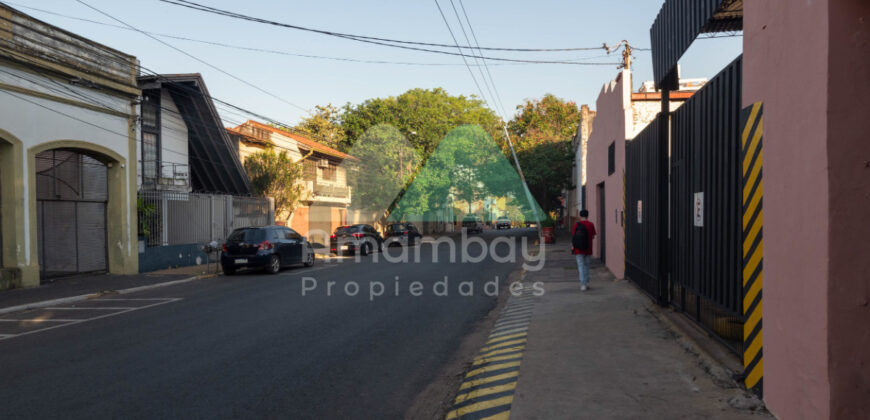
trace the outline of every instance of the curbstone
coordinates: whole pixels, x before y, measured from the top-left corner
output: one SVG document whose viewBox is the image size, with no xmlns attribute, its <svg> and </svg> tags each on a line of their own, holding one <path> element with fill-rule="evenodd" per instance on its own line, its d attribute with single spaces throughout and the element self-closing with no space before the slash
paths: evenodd
<svg viewBox="0 0 870 420">
<path fill-rule="evenodd" d="M 180 284 L 200 279 L 209 278 L 217 275 L 202 275 L 200 276 L 193 276 L 188 278 L 158 283 L 119 290 L 105 291 L 68 297 L 35 302 L 3 308 L 0 308 L 0 315 L 32 309 L 68 304 L 82 301 L 107 295 L 126 294 Z"/>
</svg>

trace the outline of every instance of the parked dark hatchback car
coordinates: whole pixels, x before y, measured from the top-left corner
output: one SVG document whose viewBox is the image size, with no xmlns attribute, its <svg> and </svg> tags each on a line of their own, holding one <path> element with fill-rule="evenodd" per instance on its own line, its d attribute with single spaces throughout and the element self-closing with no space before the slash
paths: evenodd
<svg viewBox="0 0 870 420">
<path fill-rule="evenodd" d="M 403 223 L 391 223 L 387 225 L 385 236 L 385 240 L 388 246 L 402 246 L 407 245 L 411 246 L 415 245 L 422 236 L 414 224 L 409 222 Z"/>
<path fill-rule="evenodd" d="M 384 240 L 373 226 L 365 224 L 358 224 L 356 225 L 342 226 L 336 229 L 334 234 L 330 238 L 330 252 L 340 255 L 347 253 L 353 253 L 359 251 L 361 255 L 367 255 L 376 250 L 381 252 Z"/>
<path fill-rule="evenodd" d="M 512 224 L 511 219 L 505 216 L 501 216 L 496 220 L 495 225 L 497 230 L 504 229 L 510 229 Z"/>
<path fill-rule="evenodd" d="M 462 228 L 467 230 L 468 233 L 482 233 L 484 229 L 484 225 L 481 218 L 476 215 L 468 215 L 463 218 L 462 224 Z"/>
<path fill-rule="evenodd" d="M 310 243 L 303 237 L 291 229 L 283 226 L 267 226 L 263 227 L 252 227 L 236 229 L 228 237 L 222 248 L 221 263 L 225 275 L 233 275 L 238 269 L 247 268 L 258 268 L 272 274 L 279 272 L 281 268 L 296 264 L 313 265 L 315 260 L 315 253 Z"/>
</svg>

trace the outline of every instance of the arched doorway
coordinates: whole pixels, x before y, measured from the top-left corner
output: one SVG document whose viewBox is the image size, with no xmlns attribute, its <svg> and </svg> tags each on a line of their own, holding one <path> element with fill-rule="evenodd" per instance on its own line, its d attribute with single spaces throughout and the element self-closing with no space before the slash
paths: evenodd
<svg viewBox="0 0 870 420">
<path fill-rule="evenodd" d="M 108 168 L 105 158 L 95 153 L 76 149 L 52 149 L 35 154 L 37 239 L 41 280 L 82 273 L 107 271 L 107 206 L 109 197 L 108 190 Z"/>
</svg>

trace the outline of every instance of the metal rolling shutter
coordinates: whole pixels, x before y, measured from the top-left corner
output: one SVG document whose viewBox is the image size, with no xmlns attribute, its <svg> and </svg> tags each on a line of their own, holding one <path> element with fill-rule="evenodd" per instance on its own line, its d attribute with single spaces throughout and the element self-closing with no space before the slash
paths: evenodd
<svg viewBox="0 0 870 420">
<path fill-rule="evenodd" d="M 37 210 L 39 261 L 43 277 L 50 277 L 79 273 L 105 271 L 107 267 L 107 226 L 106 218 L 108 194 L 107 181 L 108 172 L 106 165 L 93 158 L 74 151 L 54 150 L 40 153 L 36 157 L 37 191 Z"/>
</svg>

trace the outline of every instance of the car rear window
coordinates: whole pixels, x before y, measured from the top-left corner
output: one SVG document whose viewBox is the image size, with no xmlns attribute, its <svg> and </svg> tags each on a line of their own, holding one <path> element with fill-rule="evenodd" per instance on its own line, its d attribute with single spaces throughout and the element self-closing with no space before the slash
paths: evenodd
<svg viewBox="0 0 870 420">
<path fill-rule="evenodd" d="M 357 225 L 353 226 L 344 226 L 336 228 L 335 233 L 335 234 L 339 234 L 357 232 L 361 230 L 363 226 L 364 225 Z"/>
<path fill-rule="evenodd" d="M 406 230 L 406 228 L 404 224 L 392 224 L 389 228 L 393 231 L 402 231 Z"/>
<path fill-rule="evenodd" d="M 234 242 L 241 242 L 254 243 L 261 242 L 265 240 L 266 230 L 258 228 L 244 228 L 242 229 L 237 229 L 231 233 L 227 240 Z"/>
</svg>

